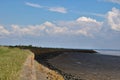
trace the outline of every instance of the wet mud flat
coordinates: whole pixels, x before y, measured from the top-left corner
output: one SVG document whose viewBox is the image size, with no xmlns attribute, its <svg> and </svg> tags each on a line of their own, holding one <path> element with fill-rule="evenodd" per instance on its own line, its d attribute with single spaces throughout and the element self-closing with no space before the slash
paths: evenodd
<svg viewBox="0 0 120 80">
<path fill-rule="evenodd" d="M 41 64 L 57 72 L 64 77 L 65 80 L 120 80 L 120 57 L 116 56 L 104 55 L 99 54 L 94 51 L 84 51 L 86 52 L 82 51 L 70 50 L 54 51 L 56 50 L 49 52 L 41 53 L 41 50 L 37 49 L 36 51 L 35 49 L 31 51 L 35 53 L 35 57 L 36 61 L 37 61 Z"/>
<path fill-rule="evenodd" d="M 59 69 L 55 66 L 50 63 L 49 62 L 48 60 L 58 56 L 64 53 L 54 52 L 56 53 L 48 53 L 40 55 L 36 55 L 35 60 L 36 58 L 36 62 L 37 61 L 41 64 L 47 67 L 52 70 L 56 71 L 57 72 L 61 75 L 63 76 L 64 80 L 83 80 L 79 78 L 79 79 L 74 76 L 71 74 L 65 72 Z M 58 80 L 59 80 L 59 79 L 58 78 Z"/>
<path fill-rule="evenodd" d="M 49 59 L 48 58 L 48 63 L 50 64 L 62 72 L 66 74 L 66 76 L 70 78 L 70 79 L 67 78 L 66 80 L 120 80 L 120 58 L 119 56 L 115 56 L 96 54 L 85 53 L 75 52 L 66 52 L 62 54 L 53 58 Z"/>
</svg>

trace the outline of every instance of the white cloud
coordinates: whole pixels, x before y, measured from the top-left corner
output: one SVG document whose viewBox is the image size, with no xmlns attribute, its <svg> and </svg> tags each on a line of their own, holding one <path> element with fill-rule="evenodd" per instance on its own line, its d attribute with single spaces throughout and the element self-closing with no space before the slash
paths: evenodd
<svg viewBox="0 0 120 80">
<path fill-rule="evenodd" d="M 49 35 L 62 35 L 67 34 L 68 28 L 63 26 L 57 26 L 57 24 L 53 24 L 53 23 L 46 21 L 48 22 L 43 23 L 42 27 L 43 25 L 44 27 L 44 32 Z"/>
<path fill-rule="evenodd" d="M 96 34 L 95 33 L 99 32 L 102 27 L 103 22 L 95 21 L 97 20 L 90 18 L 86 17 L 82 16 L 84 17 L 79 17 L 79 18 L 73 21 L 65 21 L 67 22 L 64 21 L 57 23 L 57 25 L 62 26 L 64 26 L 68 28 L 68 33 L 71 34 L 76 35 L 80 35 L 92 37 Z"/>
<path fill-rule="evenodd" d="M 4 35 L 2 34 L 8 35 L 9 33 L 9 31 L 2 26 L 0 26 L 0 35 Z"/>
<path fill-rule="evenodd" d="M 57 26 L 54 24 L 50 22 L 46 21 L 46 22 L 40 25 L 30 25 L 26 26 L 22 27 L 24 26 L 15 25 L 11 25 L 11 29 L 12 28 L 10 32 L 12 35 L 24 36 L 28 35 L 35 36 L 47 35 L 45 34 L 50 35 L 64 34 L 64 33 L 66 29 L 65 27 L 61 27 Z"/>
<path fill-rule="evenodd" d="M 115 3 L 120 4 L 120 0 L 104 0 L 106 1 Z"/>
<path fill-rule="evenodd" d="M 67 13 L 67 10 L 63 7 L 50 7 L 48 10 L 55 12 L 66 13 Z"/>
<path fill-rule="evenodd" d="M 80 33 L 86 36 L 90 36 L 93 37 L 97 31 L 98 33 L 102 27 L 102 22 L 97 21 L 94 19 L 85 17 L 81 17 L 76 20 L 77 22 L 77 24 L 80 29 L 78 29 L 77 33 L 80 34 Z"/>
<path fill-rule="evenodd" d="M 97 32 L 100 28 L 101 22 L 99 22 L 93 19 L 85 17 L 81 17 L 73 21 L 67 21 L 61 24 L 59 24 L 59 22 L 54 23 L 46 21 L 45 23 L 38 25 L 29 25 L 25 26 L 15 25 L 11 25 L 11 29 L 9 31 L 3 27 L 0 27 L 1 31 L 0 33 L 4 34 L 8 34 L 14 36 L 28 36 L 26 35 L 32 36 L 51 35 L 77 35 L 82 36 L 80 35 L 86 36 L 93 37 L 93 35 L 94 33 L 92 32 Z"/>
<path fill-rule="evenodd" d="M 54 12 L 63 13 L 67 13 L 67 9 L 63 7 L 52 7 L 46 6 L 42 6 L 38 4 L 28 2 L 24 3 L 28 6 L 30 6 L 36 8 L 40 8 L 48 10 Z"/>
<path fill-rule="evenodd" d="M 120 10 L 116 8 L 112 8 L 112 11 L 109 11 L 107 14 L 107 18 L 108 24 L 111 28 L 112 29 L 118 31 L 120 31 Z"/>
<path fill-rule="evenodd" d="M 94 19 L 88 18 L 83 16 L 83 17 L 78 18 L 77 21 L 80 22 L 96 22 L 94 23 L 98 22 Z"/>
<path fill-rule="evenodd" d="M 30 26 L 23 28 L 18 25 L 11 25 L 12 29 L 11 34 L 15 35 L 13 34 L 21 36 L 24 35 L 34 35 L 34 31 L 33 33 L 34 28 Z"/>
<path fill-rule="evenodd" d="M 71 35 L 77 35 L 82 36 L 80 35 L 86 36 L 93 37 L 96 32 L 100 32 L 98 31 L 100 30 L 103 23 L 95 20 L 95 19 L 85 17 L 81 17 L 73 21 L 66 21 L 58 22 L 57 24 L 58 26 L 62 26 L 67 28 L 67 31 L 66 32 Z"/>
<path fill-rule="evenodd" d="M 42 8 L 42 6 L 38 4 L 27 2 L 25 4 L 32 7 L 38 8 Z"/>
</svg>

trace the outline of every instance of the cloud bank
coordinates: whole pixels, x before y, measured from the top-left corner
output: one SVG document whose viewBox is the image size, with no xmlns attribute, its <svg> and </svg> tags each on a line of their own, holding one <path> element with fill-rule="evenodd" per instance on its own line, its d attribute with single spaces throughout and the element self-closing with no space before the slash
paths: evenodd
<svg viewBox="0 0 120 80">
<path fill-rule="evenodd" d="M 74 21 L 61 22 L 55 23 L 49 22 L 47 21 L 42 24 L 38 25 L 29 25 L 24 27 L 19 25 L 11 25 L 11 31 L 8 30 L 3 27 L 1 27 L 1 33 L 4 34 L 16 35 L 20 36 L 24 36 L 29 35 L 34 36 L 49 35 L 79 35 L 88 36 L 92 36 L 94 35 L 90 32 L 95 32 L 99 31 L 100 27 L 102 24 L 101 22 L 97 22 L 96 20 L 89 18 L 85 17 L 81 17 L 76 20 Z"/>
<path fill-rule="evenodd" d="M 89 17 L 85 17 L 85 16 L 80 17 L 75 20 L 71 21 L 67 21 L 53 22 L 55 23 L 47 21 L 41 24 L 37 25 L 28 25 L 24 26 L 13 24 L 9 26 L 11 26 L 11 30 L 10 28 L 9 30 L 4 27 L 6 26 L 0 26 L 0 36 L 29 36 L 27 35 L 32 36 L 47 36 L 45 35 L 53 36 L 64 35 L 62 36 L 69 35 L 77 36 L 94 37 L 102 33 L 101 31 L 104 30 L 104 26 L 107 27 L 109 27 L 113 32 L 115 31 L 120 32 L 120 10 L 116 8 L 111 8 L 113 9 L 106 14 L 106 17 L 105 21 L 101 22 L 96 20 Z"/>
</svg>

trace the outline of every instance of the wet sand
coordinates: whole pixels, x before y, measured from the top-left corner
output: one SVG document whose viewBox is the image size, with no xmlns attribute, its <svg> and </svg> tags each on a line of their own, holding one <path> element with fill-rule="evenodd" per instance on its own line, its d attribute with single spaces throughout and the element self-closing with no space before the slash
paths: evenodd
<svg viewBox="0 0 120 80">
<path fill-rule="evenodd" d="M 115 56 L 96 54 L 85 53 L 75 52 L 64 52 L 66 53 L 62 53 L 62 54 L 50 59 L 48 59 L 48 63 L 50 64 L 59 70 L 67 74 L 69 74 L 73 76 L 74 78 L 75 76 L 75 80 L 81 80 L 79 79 L 86 80 L 120 80 L 120 58 L 119 56 Z"/>
</svg>

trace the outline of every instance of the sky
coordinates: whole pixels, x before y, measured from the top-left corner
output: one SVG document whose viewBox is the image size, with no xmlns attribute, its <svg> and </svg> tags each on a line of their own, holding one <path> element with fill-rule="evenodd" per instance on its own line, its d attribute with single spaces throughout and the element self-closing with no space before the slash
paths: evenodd
<svg viewBox="0 0 120 80">
<path fill-rule="evenodd" d="M 120 49 L 120 0 L 1 0 L 0 3 L 0 45 L 31 45 L 41 47 L 48 47 L 67 48 L 88 49 Z"/>
</svg>

